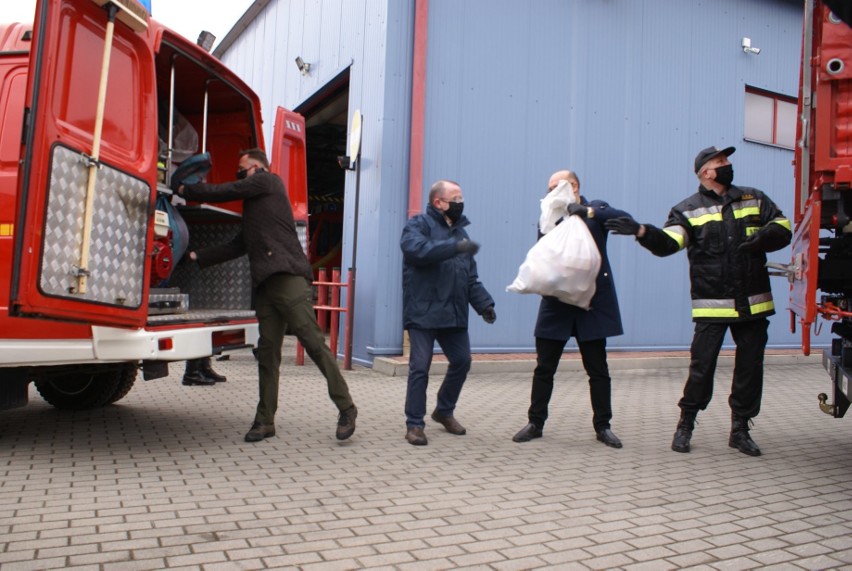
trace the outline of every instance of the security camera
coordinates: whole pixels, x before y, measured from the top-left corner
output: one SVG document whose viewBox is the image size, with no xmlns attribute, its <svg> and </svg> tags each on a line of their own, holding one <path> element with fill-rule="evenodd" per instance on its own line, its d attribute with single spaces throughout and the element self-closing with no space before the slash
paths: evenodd
<svg viewBox="0 0 852 571">
<path fill-rule="evenodd" d="M 306 75 L 310 72 L 311 64 L 306 62 L 299 56 L 295 57 L 295 62 L 298 68 L 302 75 Z"/>
<path fill-rule="evenodd" d="M 757 55 L 761 52 L 760 48 L 752 47 L 750 38 L 744 37 L 741 45 L 744 53 L 748 53 Z"/>
</svg>

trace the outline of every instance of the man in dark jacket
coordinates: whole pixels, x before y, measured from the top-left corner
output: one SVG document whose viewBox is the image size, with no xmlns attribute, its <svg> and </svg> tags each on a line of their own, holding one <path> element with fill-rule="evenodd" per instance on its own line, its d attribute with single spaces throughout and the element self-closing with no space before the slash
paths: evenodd
<svg viewBox="0 0 852 571">
<path fill-rule="evenodd" d="M 495 321 L 494 301 L 479 280 L 474 255 L 480 247 L 470 240 L 465 228 L 470 222 L 462 213 L 464 204 L 461 188 L 456 182 L 443 180 L 435 183 L 429 192 L 429 204 L 425 213 L 412 217 L 407 223 L 401 236 L 401 248 L 404 255 L 403 272 L 403 320 L 410 339 L 409 373 L 405 410 L 407 428 L 406 439 L 411 445 L 427 445 L 427 439 L 424 433 L 428 376 L 433 354 L 433 346 L 436 340 L 448 359 L 448 370 L 438 393 L 437 405 L 430 417 L 445 427 L 451 434 L 462 435 L 467 431 L 454 417 L 454 410 L 471 364 L 471 354 L 468 326 L 469 304 L 488 324 Z"/>
<path fill-rule="evenodd" d="M 606 348 L 606 337 L 621 335 L 623 331 L 615 287 L 606 249 L 607 233 L 603 223 L 612 218 L 628 216 L 625 212 L 611 208 L 606 202 L 596 200 L 588 202 L 580 194 L 580 182 L 575 172 L 564 170 L 555 173 L 549 178 L 548 192 L 552 191 L 563 181 L 571 186 L 577 201 L 569 205 L 567 213 L 583 218 L 601 255 L 601 264 L 589 310 L 561 302 L 556 297 L 542 296 L 535 331 L 537 365 L 533 375 L 530 407 L 528 413 L 529 423 L 512 438 L 516 442 L 527 442 L 543 435 L 543 428 L 548 416 L 548 405 L 552 395 L 555 374 L 566 343 L 573 336 L 576 340 L 589 381 L 594 428 L 597 440 L 610 447 L 622 448 L 621 442 L 611 429 L 611 380 L 608 370 Z"/>
<path fill-rule="evenodd" d="M 685 453 L 690 451 L 690 443 L 698 411 L 706 409 L 711 399 L 718 356 L 726 331 L 730 330 L 737 347 L 731 393 L 728 401 L 732 412 L 732 427 L 728 445 L 752 457 L 762 453 L 749 434 L 749 421 L 759 413 L 763 386 L 763 359 L 768 336 L 768 316 L 775 313 L 765 255 L 789 245 L 792 236 L 790 223 L 769 197 L 755 188 L 733 186 L 733 168 L 728 158 L 735 150 L 734 146 L 721 149 L 710 147 L 699 152 L 694 163 L 695 173 L 700 183 L 698 192 L 673 207 L 663 229 L 646 224 L 640 224 L 628 217 L 610 221 L 606 226 L 618 234 L 635 235 L 640 244 L 656 255 L 667 256 L 686 248 L 689 261 L 693 320 L 695 324 L 688 378 L 679 404 L 681 415 L 671 446 L 674 451 Z"/>
<path fill-rule="evenodd" d="M 258 321 L 260 336 L 257 355 L 259 374 L 259 401 L 254 423 L 244 439 L 249 442 L 256 442 L 275 435 L 274 419 L 277 409 L 282 346 L 285 329 L 293 332 L 327 380 L 329 395 L 340 412 L 335 436 L 342 441 L 354 433 L 357 411 L 346 383 L 317 323 L 311 301 L 312 271 L 297 235 L 291 206 L 283 183 L 278 176 L 269 172 L 269 164 L 264 152 L 256 148 L 241 152 L 236 182 L 220 184 L 192 184 L 179 187 L 178 194 L 189 200 L 211 202 L 243 201 L 242 230 L 231 242 L 190 253 L 190 258 L 197 261 L 202 268 L 248 254 L 254 291 L 255 310 Z"/>
</svg>

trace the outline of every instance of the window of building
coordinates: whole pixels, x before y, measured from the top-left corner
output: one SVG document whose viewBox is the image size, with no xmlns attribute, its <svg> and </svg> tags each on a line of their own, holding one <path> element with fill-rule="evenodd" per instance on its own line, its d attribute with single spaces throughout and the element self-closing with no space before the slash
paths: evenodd
<svg viewBox="0 0 852 571">
<path fill-rule="evenodd" d="M 744 138 L 750 141 L 768 144 L 790 149 L 795 149 L 797 106 L 797 100 L 791 97 L 754 88 L 747 86 L 745 94 L 744 131 Z"/>
</svg>

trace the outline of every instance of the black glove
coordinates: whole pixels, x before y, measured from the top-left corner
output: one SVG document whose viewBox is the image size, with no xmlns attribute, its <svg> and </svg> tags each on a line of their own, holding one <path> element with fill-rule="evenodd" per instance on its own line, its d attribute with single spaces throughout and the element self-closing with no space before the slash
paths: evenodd
<svg viewBox="0 0 852 571">
<path fill-rule="evenodd" d="M 497 316 L 493 305 L 487 308 L 483 311 L 481 315 L 484 321 L 489 324 L 493 324 L 496 320 Z"/>
<path fill-rule="evenodd" d="M 754 234 L 745 241 L 740 244 L 737 248 L 737 253 L 744 254 L 762 251 L 764 249 L 761 243 L 760 232 Z"/>
<path fill-rule="evenodd" d="M 641 225 L 633 219 L 629 217 L 621 217 L 608 220 L 604 224 L 605 228 L 618 235 L 632 235 L 634 236 L 638 234 Z"/>
<path fill-rule="evenodd" d="M 588 218 L 588 207 L 582 205 L 578 203 L 571 203 L 567 205 L 567 210 L 570 215 L 576 215 L 584 218 Z"/>
<path fill-rule="evenodd" d="M 464 239 L 456 243 L 456 248 L 458 253 L 474 255 L 479 251 L 480 247 L 476 242 L 471 241 L 467 239 Z"/>
</svg>

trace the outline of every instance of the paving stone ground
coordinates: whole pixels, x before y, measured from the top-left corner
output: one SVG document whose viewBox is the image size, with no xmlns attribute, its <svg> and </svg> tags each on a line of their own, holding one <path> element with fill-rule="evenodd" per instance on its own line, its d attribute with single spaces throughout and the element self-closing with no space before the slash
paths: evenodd
<svg viewBox="0 0 852 571">
<path fill-rule="evenodd" d="M 715 401 L 700 415 L 690 455 L 669 450 L 685 370 L 669 368 L 613 371 L 614 429 L 626 446 L 618 451 L 594 440 L 586 379 L 576 370 L 559 375 L 544 438 L 525 444 L 512 443 L 511 436 L 525 424 L 530 386 L 529 373 L 471 374 L 456 412 L 469 433 L 459 438 L 427 419 L 428 447 L 412 447 L 403 440 L 405 380 L 360 368 L 346 374 L 360 411 L 357 431 L 350 441 L 338 442 L 334 436 L 336 412 L 326 393 L 324 380 L 314 366 L 294 367 L 292 356 L 284 360 L 277 436 L 255 445 L 242 441 L 256 406 L 256 364 L 248 350 L 214 365 L 229 381 L 214 387 L 183 387 L 179 365 L 168 378 L 138 384 L 118 405 L 87 412 L 57 412 L 32 392 L 29 407 L 0 413 L 0 570 L 40 569 L 142 570 L 147 569 L 539 569 L 852 569 L 852 418 L 833 419 L 818 410 L 816 395 L 828 387 L 823 367 L 813 363 L 767 366 L 763 409 L 751 432 L 765 454 L 752 459 L 728 447 L 730 367 L 720 367 Z M 431 406 L 441 377 L 432 377 L 429 390 Z"/>
</svg>

